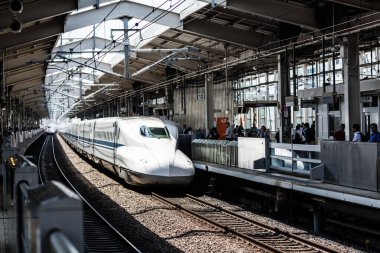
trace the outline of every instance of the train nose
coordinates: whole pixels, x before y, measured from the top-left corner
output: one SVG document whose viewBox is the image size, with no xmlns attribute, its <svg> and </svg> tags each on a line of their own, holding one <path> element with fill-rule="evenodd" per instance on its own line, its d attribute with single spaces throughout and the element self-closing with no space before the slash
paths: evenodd
<svg viewBox="0 0 380 253">
<path fill-rule="evenodd" d="M 154 184 L 176 184 L 181 185 L 190 184 L 193 178 L 194 174 L 194 168 L 192 163 L 190 159 L 184 155 L 181 151 L 177 150 L 176 149 L 170 159 L 161 157 L 159 163 L 157 160 L 153 163 L 147 163 L 146 169 L 148 174 L 152 175 Z"/>
</svg>

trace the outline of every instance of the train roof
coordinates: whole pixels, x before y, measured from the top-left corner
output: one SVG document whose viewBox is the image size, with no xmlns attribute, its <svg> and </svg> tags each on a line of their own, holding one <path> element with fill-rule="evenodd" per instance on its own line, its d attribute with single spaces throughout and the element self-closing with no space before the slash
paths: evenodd
<svg viewBox="0 0 380 253">
<path fill-rule="evenodd" d="M 91 123 L 95 121 L 99 121 L 106 122 L 118 120 L 127 121 L 136 121 L 140 120 L 147 121 L 157 121 L 162 122 L 162 120 L 156 117 L 140 116 L 137 116 L 133 117 L 111 117 L 95 119 L 87 120 L 83 120 L 79 122 L 74 122 L 69 124 L 82 124 Z"/>
</svg>

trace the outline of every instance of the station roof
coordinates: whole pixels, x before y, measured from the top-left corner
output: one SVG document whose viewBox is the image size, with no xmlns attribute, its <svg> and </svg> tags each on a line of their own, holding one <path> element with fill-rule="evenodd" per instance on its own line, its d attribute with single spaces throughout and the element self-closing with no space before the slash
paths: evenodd
<svg viewBox="0 0 380 253">
<path fill-rule="evenodd" d="M 153 90 L 165 85 L 169 71 L 175 71 L 188 76 L 195 75 L 205 70 L 224 66 L 227 61 L 232 64 L 246 63 L 259 54 L 267 54 L 265 65 L 275 64 L 275 58 L 271 59 L 271 55 L 287 46 L 290 42 L 302 42 L 334 31 L 334 36 L 372 26 L 377 26 L 380 18 L 380 2 L 373 0 L 295 0 L 291 1 L 271 0 L 162 0 L 152 1 L 132 0 L 128 1 L 86 0 L 57 0 L 53 2 L 45 0 L 23 0 L 23 12 L 14 14 L 8 8 L 13 1 L 0 1 L 0 24 L 4 24 L 0 31 L 0 47 L 3 52 L 3 82 L 12 98 L 21 102 L 42 117 L 59 117 L 110 99 L 128 91 L 133 95 L 133 88 L 142 86 L 144 90 Z M 128 36 L 130 51 L 128 55 L 128 78 L 125 77 L 124 50 L 126 39 L 124 35 L 124 24 L 122 18 L 128 18 Z M 7 26 L 15 16 L 22 24 L 22 32 L 16 33 Z M 374 29 L 364 37 L 369 40 L 379 36 Z"/>
</svg>

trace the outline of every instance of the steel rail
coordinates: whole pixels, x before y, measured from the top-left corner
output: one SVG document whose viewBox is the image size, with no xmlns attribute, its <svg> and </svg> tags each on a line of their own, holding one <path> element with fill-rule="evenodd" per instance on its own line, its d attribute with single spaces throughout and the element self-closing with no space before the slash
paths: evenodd
<svg viewBox="0 0 380 253">
<path fill-rule="evenodd" d="M 185 208 L 177 203 L 171 201 L 155 193 L 152 193 L 152 196 L 163 202 L 167 203 L 174 206 L 174 207 L 191 215 L 207 222 L 221 229 L 226 233 L 230 233 L 254 244 L 255 245 L 270 251 L 273 252 L 279 253 L 283 253 L 284 252 L 260 241 L 245 235 L 241 233 L 236 231 L 228 226 L 224 226 L 195 212 L 190 210 L 190 209 Z"/>
<path fill-rule="evenodd" d="M 75 192 L 82 200 L 103 222 L 114 232 L 121 238 L 123 239 L 123 240 L 134 252 L 141 253 L 141 251 L 137 249 L 134 245 L 111 224 L 88 202 L 79 192 L 66 176 L 59 164 L 57 160 L 56 155 L 54 143 L 54 139 L 52 137 L 52 147 L 53 157 L 56 165 L 62 175 L 66 181 L 71 187 Z"/>
<path fill-rule="evenodd" d="M 337 251 L 328 247 L 314 242 L 306 239 L 294 234 L 279 228 L 275 228 L 265 224 L 248 218 L 238 214 L 234 213 L 219 206 L 208 203 L 196 197 L 189 194 L 186 194 L 187 197 L 198 202 L 216 209 L 220 211 L 236 217 L 238 218 L 262 227 L 262 228 L 270 230 L 274 232 L 279 233 L 299 241 L 303 243 L 307 244 L 324 251 L 333 253 L 337 253 L 340 251 Z"/>
<path fill-rule="evenodd" d="M 294 242 L 297 246 L 306 247 L 306 250 L 321 252 L 337 253 L 337 251 L 326 246 L 313 242 L 284 230 L 278 228 L 274 228 L 267 225 L 232 212 L 222 208 L 222 207 L 216 205 L 210 204 L 191 195 L 187 194 L 186 196 L 190 201 L 195 202 L 199 205 L 208 207 L 213 209 L 220 214 L 224 213 L 229 218 L 246 222 L 255 225 L 256 228 L 273 233 L 274 235 L 278 235 L 285 240 L 289 240 L 289 242 Z M 275 240 L 268 238 L 257 239 L 251 236 L 246 235 L 244 232 L 240 232 L 230 226 L 221 224 L 221 223 L 207 217 L 189 209 L 180 204 L 170 200 L 155 193 L 152 193 L 152 196 L 164 202 L 174 206 L 178 209 L 209 223 L 212 225 L 222 229 L 227 233 L 230 233 L 247 241 L 272 252 L 289 252 L 289 248 L 285 249 L 283 245 L 276 246 L 268 245 L 271 243 L 275 243 L 280 238 L 276 236 Z M 288 246 L 292 248 L 292 245 Z"/>
</svg>

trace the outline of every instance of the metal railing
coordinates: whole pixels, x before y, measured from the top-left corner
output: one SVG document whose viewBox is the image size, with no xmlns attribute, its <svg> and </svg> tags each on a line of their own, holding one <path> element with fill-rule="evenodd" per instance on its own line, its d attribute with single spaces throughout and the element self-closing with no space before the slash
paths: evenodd
<svg viewBox="0 0 380 253">
<path fill-rule="evenodd" d="M 15 155 L 8 158 L 4 164 L 7 186 L 3 202 L 7 202 L 14 197 L 16 214 L 17 246 L 18 252 L 60 252 L 77 253 L 83 251 L 82 204 L 79 198 L 72 192 L 60 183 L 52 181 L 42 185 L 38 185 L 38 170 L 36 166 L 23 156 L 19 155 Z"/>
<path fill-rule="evenodd" d="M 65 234 L 60 231 L 56 231 L 52 233 L 51 233 L 49 237 L 49 242 L 51 246 L 51 251 L 49 252 L 56 253 L 79 253 L 79 252 L 75 246 Z"/>
<path fill-rule="evenodd" d="M 196 139 L 191 142 L 192 159 L 195 160 L 213 163 L 226 166 L 237 167 L 238 165 L 238 141 L 215 140 L 201 139 Z"/>
<path fill-rule="evenodd" d="M 270 162 L 270 168 L 283 171 L 295 173 L 306 174 L 310 174 L 310 170 L 315 167 L 321 164 L 320 155 L 321 150 L 320 145 L 291 144 L 285 143 L 275 143 L 269 142 L 270 156 L 269 154 Z"/>
<path fill-rule="evenodd" d="M 289 144 L 285 143 L 261 142 L 255 142 L 254 147 L 240 148 L 245 150 L 246 156 L 251 151 L 253 157 L 255 150 L 264 150 L 269 149 L 269 155 L 263 155 L 269 158 L 269 164 L 263 166 L 263 168 L 303 174 L 309 175 L 311 169 L 321 164 L 320 155 L 320 145 Z M 228 166 L 235 167 L 239 167 L 238 163 L 239 159 L 238 154 L 239 148 L 238 141 L 215 140 L 199 139 L 194 139 L 191 144 L 191 156 L 193 160 Z"/>
</svg>

